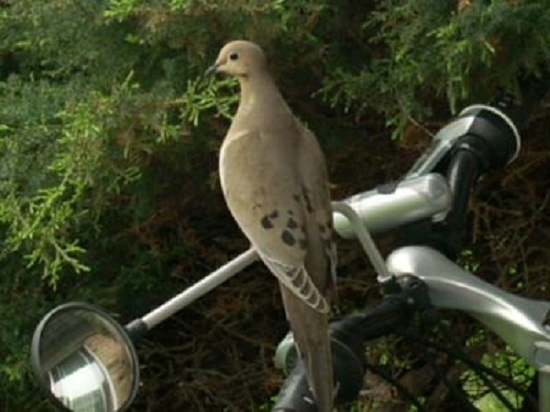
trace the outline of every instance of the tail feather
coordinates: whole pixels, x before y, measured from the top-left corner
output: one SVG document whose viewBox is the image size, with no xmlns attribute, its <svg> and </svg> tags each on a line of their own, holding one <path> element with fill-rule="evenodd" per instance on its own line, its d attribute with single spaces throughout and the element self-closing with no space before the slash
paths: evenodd
<svg viewBox="0 0 550 412">
<path fill-rule="evenodd" d="M 309 384 L 315 397 L 316 404 L 319 412 L 329 412 L 333 411 L 334 391 L 333 377 L 329 330 L 329 318 L 328 314 L 317 311 L 302 301 L 292 292 L 285 285 L 281 284 L 281 291 L 286 312 L 299 353 L 306 367 Z"/>
</svg>

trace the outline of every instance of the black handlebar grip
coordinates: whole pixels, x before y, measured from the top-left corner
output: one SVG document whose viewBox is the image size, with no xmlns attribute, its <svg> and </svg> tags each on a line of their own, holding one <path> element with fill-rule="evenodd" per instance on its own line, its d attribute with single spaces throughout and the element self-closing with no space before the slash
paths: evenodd
<svg viewBox="0 0 550 412">
<path fill-rule="evenodd" d="M 480 160 L 483 171 L 491 170 L 501 168 L 508 164 L 516 158 L 519 152 L 521 144 L 520 135 L 516 126 L 510 118 L 502 111 L 492 109 L 491 106 L 481 105 L 476 105 L 466 108 L 461 112 L 461 116 L 472 119 L 470 124 L 465 134 L 455 142 L 454 153 L 461 150 L 466 149 L 476 153 Z"/>
<path fill-rule="evenodd" d="M 358 323 L 361 319 L 353 316 L 348 322 L 344 321 L 337 322 L 334 332 L 340 336 L 341 340 L 332 335 L 331 341 L 332 357 L 335 380 L 337 387 L 335 402 L 340 404 L 355 400 L 363 383 L 364 369 L 363 355 L 360 349 L 361 333 L 356 336 L 352 335 L 353 329 L 357 329 Z M 307 380 L 305 367 L 302 361 L 298 361 L 298 363 L 287 378 L 283 387 L 280 392 L 278 401 L 272 411 L 281 412 L 316 412 L 317 408 Z M 355 336 L 359 341 L 355 341 Z"/>
<path fill-rule="evenodd" d="M 300 360 L 297 365 L 292 371 L 290 375 L 286 378 L 285 383 L 279 395 L 280 397 L 272 411 L 273 412 L 317 412 L 317 408 L 313 399 L 313 395 L 311 391 L 307 380 L 305 366 Z"/>
</svg>

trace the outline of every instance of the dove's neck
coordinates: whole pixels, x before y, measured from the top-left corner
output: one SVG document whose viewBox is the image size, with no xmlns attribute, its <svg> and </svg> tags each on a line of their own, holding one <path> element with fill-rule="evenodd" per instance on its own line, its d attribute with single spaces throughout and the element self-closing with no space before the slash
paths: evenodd
<svg viewBox="0 0 550 412">
<path fill-rule="evenodd" d="M 284 111 L 288 110 L 287 106 L 280 92 L 269 74 L 263 74 L 261 75 L 253 76 L 246 78 L 240 80 L 241 94 L 240 105 L 239 103 L 238 114 L 245 115 L 258 110 L 264 112 L 267 106 L 271 112 L 278 109 Z"/>
</svg>

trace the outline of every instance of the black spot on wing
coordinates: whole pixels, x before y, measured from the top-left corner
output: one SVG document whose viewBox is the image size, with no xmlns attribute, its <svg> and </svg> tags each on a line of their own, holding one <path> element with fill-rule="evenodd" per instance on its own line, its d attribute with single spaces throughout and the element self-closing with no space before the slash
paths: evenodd
<svg viewBox="0 0 550 412">
<path fill-rule="evenodd" d="M 261 220 L 260 222 L 263 228 L 266 229 L 270 229 L 274 227 L 274 226 L 271 220 L 270 220 L 268 216 L 264 216 Z"/>
<path fill-rule="evenodd" d="M 273 220 L 277 218 L 278 218 L 279 214 L 278 210 L 274 210 L 269 214 L 264 215 L 260 221 L 261 226 L 265 229 L 271 229 L 274 227 Z"/>
<path fill-rule="evenodd" d="M 290 216 L 287 222 L 287 228 L 293 230 L 298 228 L 298 224 L 297 224 L 296 220 L 295 220 L 291 217 Z"/>
<path fill-rule="evenodd" d="M 308 244 L 308 240 L 306 239 L 300 239 L 299 241 L 299 245 L 300 249 L 305 250 L 307 249 Z"/>
<path fill-rule="evenodd" d="M 296 242 L 296 240 L 293 234 L 289 231 L 285 229 L 283 231 L 281 235 L 281 239 L 283 242 L 284 243 L 289 246 L 294 246 L 294 245 Z"/>
</svg>

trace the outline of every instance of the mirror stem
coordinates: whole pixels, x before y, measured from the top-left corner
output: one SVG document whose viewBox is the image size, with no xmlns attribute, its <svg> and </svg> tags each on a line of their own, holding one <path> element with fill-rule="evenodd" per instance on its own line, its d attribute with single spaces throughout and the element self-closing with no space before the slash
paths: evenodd
<svg viewBox="0 0 550 412">
<path fill-rule="evenodd" d="M 150 312 L 141 318 L 130 323 L 126 328 L 134 340 L 133 332 L 137 338 L 163 321 L 194 301 L 218 286 L 257 260 L 258 256 L 255 250 L 249 249 L 207 276 L 191 286 L 159 307 Z"/>
<path fill-rule="evenodd" d="M 140 340 L 149 330 L 145 322 L 141 319 L 135 319 L 124 327 L 127 333 L 130 338 L 134 343 Z"/>
</svg>

